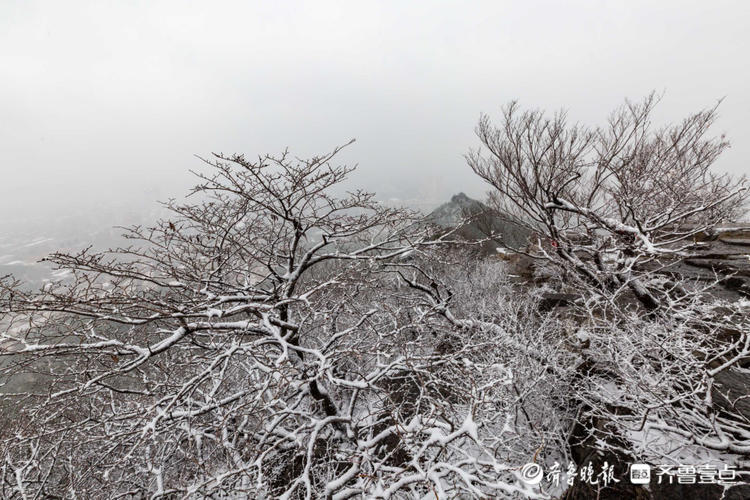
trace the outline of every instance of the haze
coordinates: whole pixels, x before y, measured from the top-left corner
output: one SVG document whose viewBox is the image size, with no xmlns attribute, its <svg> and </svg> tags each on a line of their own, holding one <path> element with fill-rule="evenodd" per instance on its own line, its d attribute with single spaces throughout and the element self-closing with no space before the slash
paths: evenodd
<svg viewBox="0 0 750 500">
<path fill-rule="evenodd" d="M 674 121 L 725 96 L 716 133 L 726 131 L 734 147 L 721 159 L 719 167 L 737 174 L 747 171 L 746 157 L 750 156 L 750 69 L 748 65 L 750 3 L 742 1 L 688 1 L 630 2 L 577 1 L 387 2 L 3 2 L 0 6 L 0 196 L 3 224 L 29 217 L 45 220 L 75 210 L 100 211 L 122 206 L 137 211 L 156 200 L 183 194 L 193 181 L 187 170 L 202 167 L 194 155 L 240 152 L 250 155 L 289 149 L 299 157 L 322 153 L 355 137 L 358 141 L 341 155 L 341 160 L 361 165 L 351 183 L 378 192 L 381 197 L 437 203 L 460 190 L 479 197 L 485 190 L 465 165 L 462 155 L 478 143 L 472 132 L 481 111 L 493 114 L 507 101 L 518 98 L 523 105 L 554 110 L 565 106 L 573 119 L 596 125 L 627 97 L 638 99 L 652 90 L 665 93 L 657 118 Z"/>
</svg>

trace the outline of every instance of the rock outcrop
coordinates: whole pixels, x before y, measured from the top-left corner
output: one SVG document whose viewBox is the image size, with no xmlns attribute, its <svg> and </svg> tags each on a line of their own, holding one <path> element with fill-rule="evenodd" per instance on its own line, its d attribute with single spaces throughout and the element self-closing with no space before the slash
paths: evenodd
<svg viewBox="0 0 750 500">
<path fill-rule="evenodd" d="M 452 228 L 464 223 L 457 231 L 457 235 L 468 240 L 478 240 L 490 238 L 482 247 L 484 253 L 495 254 L 498 248 L 522 248 L 526 246 L 530 231 L 511 216 L 493 209 L 480 202 L 469 197 L 462 192 L 451 197 L 451 201 L 440 206 L 427 217 L 428 221 L 438 226 L 446 228 Z"/>
</svg>

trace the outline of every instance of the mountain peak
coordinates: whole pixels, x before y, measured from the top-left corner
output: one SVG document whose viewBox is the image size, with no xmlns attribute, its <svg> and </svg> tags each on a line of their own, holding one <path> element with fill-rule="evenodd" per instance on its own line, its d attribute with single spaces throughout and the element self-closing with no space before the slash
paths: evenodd
<svg viewBox="0 0 750 500">
<path fill-rule="evenodd" d="M 472 201 L 465 193 L 461 192 L 452 197 L 451 200 L 452 203 L 465 203 L 471 201 Z"/>
<path fill-rule="evenodd" d="M 492 241 L 484 244 L 485 250 L 494 254 L 496 247 L 520 248 L 525 246 L 529 234 L 529 230 L 516 222 L 514 218 L 506 214 L 493 209 L 479 201 L 468 197 L 463 191 L 451 197 L 451 202 L 442 204 L 428 216 L 428 220 L 434 224 L 444 227 L 453 227 L 461 225 L 457 234 L 470 240 L 478 240 L 491 237 Z"/>
</svg>

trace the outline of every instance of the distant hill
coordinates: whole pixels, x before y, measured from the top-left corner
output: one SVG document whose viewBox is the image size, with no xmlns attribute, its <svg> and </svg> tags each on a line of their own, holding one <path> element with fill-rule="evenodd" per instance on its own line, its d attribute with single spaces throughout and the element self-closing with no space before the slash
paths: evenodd
<svg viewBox="0 0 750 500">
<path fill-rule="evenodd" d="M 477 240 L 492 237 L 491 241 L 483 244 L 483 250 L 488 253 L 496 253 L 498 248 L 521 248 L 526 246 L 530 231 L 516 222 L 512 216 L 497 211 L 480 202 L 469 197 L 463 193 L 459 193 L 451 198 L 450 202 L 441 205 L 428 215 L 427 220 L 432 223 L 445 228 L 452 228 L 457 226 L 465 220 L 470 220 L 457 231 L 458 236 L 471 240 Z"/>
</svg>

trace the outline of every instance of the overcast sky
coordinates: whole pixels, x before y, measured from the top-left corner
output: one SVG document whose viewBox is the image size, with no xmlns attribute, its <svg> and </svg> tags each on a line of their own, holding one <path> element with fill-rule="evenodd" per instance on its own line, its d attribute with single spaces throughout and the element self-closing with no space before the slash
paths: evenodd
<svg viewBox="0 0 750 500">
<path fill-rule="evenodd" d="M 472 131 L 481 111 L 496 114 L 501 104 L 516 98 L 524 105 L 549 109 L 568 108 L 573 119 L 597 125 L 626 97 L 638 99 L 653 89 L 666 94 L 658 110 L 659 119 L 676 120 L 725 96 L 717 132 L 727 132 L 733 145 L 718 165 L 737 174 L 750 170 L 750 1 L 424 1 L 259 2 L 61 1 L 40 2 L 3 0 L 0 4 L 0 202 L 3 218 L 17 217 L 23 206 L 36 213 L 60 213 L 75 205 L 91 207 L 120 202 L 142 203 L 146 200 L 182 194 L 192 181 L 187 169 L 201 167 L 195 156 L 217 151 L 255 154 L 289 149 L 301 157 L 323 152 L 354 137 L 358 140 L 341 158 L 360 165 L 353 182 L 389 197 L 445 198 L 460 190 L 478 196 L 484 189 L 466 167 L 462 155 L 477 143 Z"/>
</svg>

